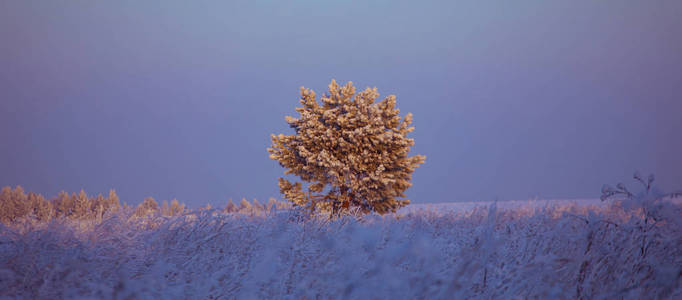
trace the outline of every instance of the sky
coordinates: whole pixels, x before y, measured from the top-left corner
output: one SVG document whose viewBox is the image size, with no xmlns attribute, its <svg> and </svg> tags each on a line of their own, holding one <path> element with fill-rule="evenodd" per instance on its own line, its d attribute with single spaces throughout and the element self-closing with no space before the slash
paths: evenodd
<svg viewBox="0 0 682 300">
<path fill-rule="evenodd" d="M 411 153 L 426 155 L 426 163 L 413 173 L 413 185 L 405 194 L 414 203 L 504 200 L 597 198 L 603 184 L 622 182 L 633 187 L 632 172 L 655 173 L 659 188 L 670 191 L 682 189 L 682 1 L 651 1 L 260 1 L 52 1 L 8 0 L 0 4 L 0 186 L 16 186 L 52 197 L 62 190 L 69 192 L 107 193 L 112 188 L 129 204 L 137 204 L 149 195 L 160 201 L 176 198 L 192 207 L 224 205 L 227 200 L 281 198 L 276 182 L 285 170 L 269 158 L 270 134 L 293 134 L 283 117 L 296 115 L 301 85 L 323 94 L 332 78 L 341 83 L 353 81 L 357 88 L 377 87 L 382 98 L 393 93 L 402 115 L 413 112 L 415 131 L 409 136 L 415 140 Z"/>
</svg>

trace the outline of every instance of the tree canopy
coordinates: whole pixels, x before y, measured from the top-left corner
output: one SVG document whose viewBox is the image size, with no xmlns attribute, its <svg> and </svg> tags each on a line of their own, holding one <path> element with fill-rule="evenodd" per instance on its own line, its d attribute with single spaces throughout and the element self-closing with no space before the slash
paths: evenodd
<svg viewBox="0 0 682 300">
<path fill-rule="evenodd" d="M 333 215 L 346 213 L 355 208 L 364 213 L 375 212 L 382 214 L 395 211 L 409 203 L 404 194 L 405 190 L 411 186 L 411 173 L 426 160 L 424 155 L 407 156 L 415 141 L 406 135 L 415 129 L 410 126 L 413 118 L 410 112 L 402 119 L 396 106 L 396 97 L 391 95 L 378 102 L 374 101 L 380 96 L 376 88 L 369 88 L 357 93 L 351 81 L 341 87 L 333 80 L 318 104 L 314 91 L 301 87 L 301 107 L 295 108 L 301 115 L 297 118 L 286 116 L 285 121 L 296 131 L 294 135 L 271 135 L 272 145 L 268 150 L 271 159 L 278 161 L 286 169 L 285 174 L 293 174 L 309 184 L 305 193 L 301 183 L 292 183 L 283 177 L 278 180 L 281 193 L 296 206 L 304 206 L 313 211 L 327 212 Z"/>
</svg>

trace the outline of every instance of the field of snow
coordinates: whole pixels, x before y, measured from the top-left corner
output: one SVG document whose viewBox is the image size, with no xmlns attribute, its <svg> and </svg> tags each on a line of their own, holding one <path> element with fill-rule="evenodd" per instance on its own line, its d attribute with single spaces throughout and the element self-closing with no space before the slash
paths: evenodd
<svg viewBox="0 0 682 300">
<path fill-rule="evenodd" d="M 569 206 L 574 205 L 584 207 L 604 207 L 608 205 L 608 202 L 602 201 L 599 199 L 565 199 L 541 200 L 517 200 L 499 201 L 496 203 L 497 209 L 507 210 L 512 209 L 541 209 L 547 206 Z M 416 204 L 412 204 L 402 209 L 399 213 L 403 213 L 416 212 L 422 210 L 434 210 L 442 212 L 449 211 L 455 212 L 472 210 L 476 208 L 484 208 L 489 206 L 492 202 L 446 202 L 444 203 Z"/>
<path fill-rule="evenodd" d="M 384 216 L 347 217 L 332 221 L 305 217 L 295 211 L 283 210 L 244 214 L 205 210 L 178 217 L 135 217 L 131 209 L 108 215 L 100 222 L 91 221 L 59 220 L 44 224 L 28 221 L 10 226 L 0 225 L 0 298 L 48 299 L 73 298 L 117 299 L 523 299 L 682 299 L 682 207 L 679 203 L 663 202 L 641 206 L 595 200 L 515 201 L 493 203 L 458 203 L 409 206 L 396 215 Z"/>
</svg>

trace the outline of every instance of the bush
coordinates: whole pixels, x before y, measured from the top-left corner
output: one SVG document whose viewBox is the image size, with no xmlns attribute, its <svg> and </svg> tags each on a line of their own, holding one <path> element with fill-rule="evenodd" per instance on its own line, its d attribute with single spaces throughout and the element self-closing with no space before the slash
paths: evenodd
<svg viewBox="0 0 682 300">
<path fill-rule="evenodd" d="M 135 209 L 123 209 L 105 216 L 101 223 L 62 218 L 40 224 L 27 223 L 0 227 L 0 299 L 53 299 L 76 298 L 117 299 L 421 299 L 682 299 L 680 280 L 682 272 L 682 227 L 672 222 L 660 222 L 648 233 L 645 256 L 641 252 L 642 239 L 635 225 L 639 213 L 611 204 L 585 210 L 583 205 L 561 202 L 541 208 L 535 200 L 513 206 L 493 205 L 464 210 L 415 210 L 398 219 L 391 217 L 338 218 L 330 221 L 299 215 L 295 209 L 265 216 L 248 213 L 216 214 L 212 211 L 199 211 L 179 217 L 150 219 L 132 217 Z M 679 219 L 682 207 L 677 200 L 670 211 Z"/>
<path fill-rule="evenodd" d="M 309 183 L 308 192 L 303 192 L 301 182 L 293 184 L 284 178 L 279 179 L 280 192 L 296 206 L 308 207 L 312 212 L 321 211 L 333 215 L 348 214 L 353 208 L 364 213 L 375 212 L 382 214 L 394 211 L 410 203 L 408 199 L 398 200 L 410 185 L 411 173 L 426 159 L 423 155 L 407 156 L 414 141 L 406 136 L 415 128 L 409 126 L 412 121 L 412 115 L 408 114 L 401 120 L 396 104 L 395 96 L 391 95 L 376 104 L 375 100 L 379 95 L 376 89 L 367 89 L 357 94 L 351 81 L 341 88 L 333 79 L 327 94 L 321 97 L 322 104 L 317 103 L 315 92 L 302 87 L 300 103 L 304 106 L 296 109 L 300 114 L 300 118 L 286 117 L 286 122 L 296 131 L 295 135 L 272 135 L 272 148 L 268 149 L 271 159 L 276 160 L 286 169 L 285 174 L 292 174 Z"/>
</svg>

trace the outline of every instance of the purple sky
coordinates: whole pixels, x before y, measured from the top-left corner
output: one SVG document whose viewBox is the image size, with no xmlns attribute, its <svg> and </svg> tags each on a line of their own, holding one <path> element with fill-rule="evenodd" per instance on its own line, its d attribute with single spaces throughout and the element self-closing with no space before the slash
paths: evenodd
<svg viewBox="0 0 682 300">
<path fill-rule="evenodd" d="M 383 96 L 395 93 L 401 113 L 414 113 L 413 153 L 427 155 L 427 162 L 414 173 L 413 187 L 406 192 L 413 203 L 506 199 L 598 197 L 601 184 L 622 181 L 631 185 L 630 175 L 636 170 L 657 175 L 658 186 L 668 190 L 682 187 L 682 1 L 501 1 L 495 4 L 484 1 L 157 1 L 44 1 L 10 0 L 0 4 L 0 186 L 15 185 L 53 197 L 59 190 L 104 193 L 114 187 L 124 202 L 135 204 L 148 195 L 160 200 L 176 198 L 195 207 L 206 204 L 223 205 L 227 199 L 280 197 L 276 181 L 284 170 L 267 156 L 271 133 L 293 133 L 284 121 L 284 115 L 296 115 L 298 88 L 303 85 L 322 94 L 332 77 L 341 82 L 354 81 L 359 88 L 376 86 Z"/>
</svg>

